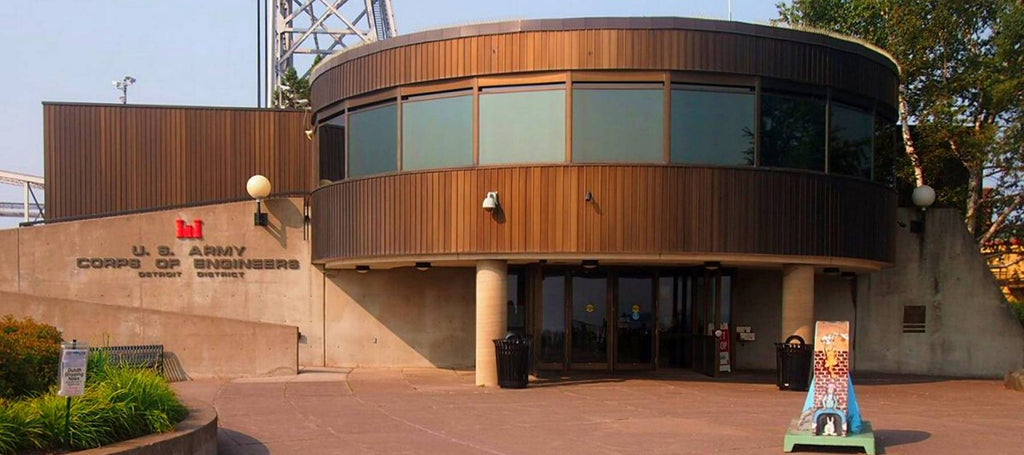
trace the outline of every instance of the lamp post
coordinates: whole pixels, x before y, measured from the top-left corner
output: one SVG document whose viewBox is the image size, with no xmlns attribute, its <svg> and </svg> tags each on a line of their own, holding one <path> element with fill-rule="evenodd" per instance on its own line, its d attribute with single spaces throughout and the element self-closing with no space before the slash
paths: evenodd
<svg viewBox="0 0 1024 455">
<path fill-rule="evenodd" d="M 264 226 L 268 225 L 268 218 L 267 214 L 262 212 L 261 207 L 261 202 L 271 193 L 271 182 L 264 175 L 254 175 L 247 180 L 246 189 L 249 195 L 256 200 L 257 204 L 254 216 L 254 225 L 259 226 Z"/>
<path fill-rule="evenodd" d="M 125 76 L 123 80 L 117 81 L 112 81 L 112 83 L 117 90 L 121 90 L 122 94 L 119 99 L 123 104 L 127 104 L 127 90 L 129 86 L 133 85 L 136 81 L 135 77 L 129 76 Z"/>
</svg>

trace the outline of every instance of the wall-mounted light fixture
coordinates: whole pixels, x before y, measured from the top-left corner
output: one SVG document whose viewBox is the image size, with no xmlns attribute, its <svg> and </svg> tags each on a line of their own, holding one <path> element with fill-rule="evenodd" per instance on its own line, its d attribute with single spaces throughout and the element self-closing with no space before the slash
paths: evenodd
<svg viewBox="0 0 1024 455">
<path fill-rule="evenodd" d="M 857 273 L 850 271 L 845 271 L 847 272 L 842 272 L 841 276 L 845 279 L 850 280 L 852 280 L 857 277 Z"/>
<path fill-rule="evenodd" d="M 910 231 L 914 233 L 924 233 L 924 212 L 935 202 L 936 196 L 934 189 L 927 185 L 921 185 L 913 190 L 912 197 L 912 201 L 922 212 L 920 220 L 911 220 Z"/>
<path fill-rule="evenodd" d="M 935 202 L 936 196 L 934 189 L 928 185 L 923 185 L 913 189 L 912 198 L 913 203 L 923 211 L 924 211 Z"/>
<path fill-rule="evenodd" d="M 721 263 L 718 261 L 706 261 L 704 264 L 705 269 L 711 271 L 717 270 L 721 268 Z"/>
<path fill-rule="evenodd" d="M 839 275 L 840 273 L 840 269 L 836 267 L 828 267 L 824 268 L 824 274 L 829 275 Z"/>
<path fill-rule="evenodd" d="M 261 203 L 271 192 L 271 183 L 264 175 L 254 175 L 247 180 L 246 189 L 249 195 L 257 201 L 257 207 L 254 216 L 254 225 L 260 226 L 264 226 L 268 225 L 268 215 L 261 210 Z"/>
<path fill-rule="evenodd" d="M 585 194 L 585 202 L 590 203 L 594 201 L 594 197 L 592 192 L 591 191 L 587 191 Z"/>
<path fill-rule="evenodd" d="M 597 268 L 599 264 L 599 260 L 584 260 L 580 263 L 584 269 L 593 269 Z"/>
<path fill-rule="evenodd" d="M 431 267 L 431 263 L 429 262 L 416 262 L 414 267 L 418 270 L 422 271 L 426 271 L 430 269 Z"/>
<path fill-rule="evenodd" d="M 493 210 L 500 205 L 498 197 L 498 192 L 492 191 L 487 193 L 482 203 L 482 208 L 489 211 Z"/>
<path fill-rule="evenodd" d="M 370 266 L 366 265 L 357 265 L 355 268 L 356 272 L 359 273 L 364 274 L 370 271 Z"/>
</svg>

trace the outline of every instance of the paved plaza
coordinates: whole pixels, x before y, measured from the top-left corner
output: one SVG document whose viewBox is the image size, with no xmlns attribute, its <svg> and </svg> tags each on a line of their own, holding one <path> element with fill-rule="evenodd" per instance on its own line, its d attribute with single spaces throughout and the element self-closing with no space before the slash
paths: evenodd
<svg viewBox="0 0 1024 455">
<path fill-rule="evenodd" d="M 736 374 L 724 379 L 709 379 L 688 371 L 664 371 L 611 376 L 581 374 L 537 380 L 527 389 L 513 390 L 474 387 L 472 372 L 437 369 L 357 369 L 307 371 L 295 377 L 225 381 L 191 381 L 175 385 L 189 399 L 213 403 L 220 417 L 219 446 L 220 454 L 303 454 L 362 453 L 501 454 L 574 453 L 597 454 L 639 453 L 692 454 L 721 453 L 752 454 L 782 453 L 783 434 L 790 420 L 798 415 L 806 394 L 778 391 L 767 374 Z M 875 428 L 881 453 L 906 454 L 1023 453 L 1024 393 L 1006 390 L 1000 381 L 894 376 L 855 377 L 862 414 Z M 858 453 L 847 449 L 820 453 Z M 799 451 L 813 454 L 813 446 Z"/>
</svg>

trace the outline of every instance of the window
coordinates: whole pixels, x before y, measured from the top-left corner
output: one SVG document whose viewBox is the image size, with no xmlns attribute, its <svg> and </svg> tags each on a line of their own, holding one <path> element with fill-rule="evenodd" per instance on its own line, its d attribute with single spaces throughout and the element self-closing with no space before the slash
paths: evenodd
<svg viewBox="0 0 1024 455">
<path fill-rule="evenodd" d="M 651 162 L 660 163 L 664 161 L 664 91 L 659 84 L 578 84 L 573 91 L 573 138 L 572 150 L 574 162 Z"/>
<path fill-rule="evenodd" d="M 402 106 L 402 170 L 472 166 L 473 162 L 472 141 L 473 103 L 471 95 L 452 96 L 439 97 L 435 96 L 407 100 Z"/>
<path fill-rule="evenodd" d="M 317 135 L 319 143 L 319 175 L 321 180 L 335 181 L 344 178 L 345 160 L 345 115 L 341 114 L 320 124 Z"/>
<path fill-rule="evenodd" d="M 682 89 L 678 86 L 673 88 L 671 95 L 671 162 L 720 165 L 754 165 L 755 113 L 755 95 L 751 89 L 734 89 L 692 86 Z"/>
<path fill-rule="evenodd" d="M 511 88 L 485 89 L 479 95 L 479 164 L 550 162 L 565 162 L 565 135 L 566 95 L 563 85 L 551 87 L 538 86 L 532 87 L 515 87 L 513 92 Z"/>
<path fill-rule="evenodd" d="M 895 173 L 898 144 L 901 144 L 900 129 L 896 122 L 881 115 L 875 115 L 874 119 L 875 125 L 874 134 L 873 167 L 874 165 L 873 176 L 874 180 L 890 187 L 895 187 Z"/>
<path fill-rule="evenodd" d="M 762 125 L 760 166 L 781 167 L 825 171 L 825 103 L 824 99 L 776 94 L 765 94 L 762 98 Z"/>
<path fill-rule="evenodd" d="M 846 175 L 870 179 L 872 174 L 872 157 L 873 117 L 871 112 L 858 109 L 838 103 L 833 102 L 830 110 L 829 151 L 829 172 L 837 174 Z"/>
<path fill-rule="evenodd" d="M 392 103 L 386 105 L 362 109 L 352 112 L 349 116 L 348 144 L 349 148 L 349 162 L 348 177 L 355 177 L 390 172 L 397 170 L 397 105 Z"/>
<path fill-rule="evenodd" d="M 564 363 L 565 356 L 565 276 L 546 272 L 542 282 L 542 324 L 540 361 L 550 363 Z"/>
<path fill-rule="evenodd" d="M 507 281 L 507 331 L 511 331 L 516 332 L 522 335 L 526 335 L 526 327 L 527 315 L 526 304 L 524 296 L 520 289 L 524 288 L 525 274 L 520 270 L 508 272 Z"/>
</svg>

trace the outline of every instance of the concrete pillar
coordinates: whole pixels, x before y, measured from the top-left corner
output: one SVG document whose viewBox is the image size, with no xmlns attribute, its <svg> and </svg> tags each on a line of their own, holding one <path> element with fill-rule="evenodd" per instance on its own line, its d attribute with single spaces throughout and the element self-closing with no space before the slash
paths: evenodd
<svg viewBox="0 0 1024 455">
<path fill-rule="evenodd" d="M 782 326 L 781 335 L 782 341 L 792 335 L 799 335 L 808 343 L 813 344 L 813 336 L 815 320 L 814 311 L 814 267 L 807 265 L 787 265 L 783 267 L 782 290 L 782 307 L 781 314 Z"/>
<path fill-rule="evenodd" d="M 497 386 L 497 370 L 494 345 L 492 340 L 502 338 L 506 332 L 507 324 L 507 262 L 500 260 L 482 260 L 477 262 L 476 271 L 476 344 L 475 372 L 476 386 Z"/>
</svg>

